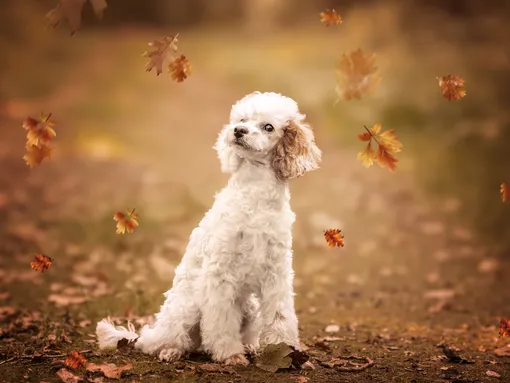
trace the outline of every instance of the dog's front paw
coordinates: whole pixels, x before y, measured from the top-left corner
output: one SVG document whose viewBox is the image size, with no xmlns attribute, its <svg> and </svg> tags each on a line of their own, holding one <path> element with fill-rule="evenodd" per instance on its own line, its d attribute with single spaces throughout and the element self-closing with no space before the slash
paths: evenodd
<svg viewBox="0 0 510 383">
<path fill-rule="evenodd" d="M 248 344 L 244 345 L 245 352 L 250 356 L 254 356 L 253 357 L 258 355 L 259 347 L 258 345 L 254 344 Z"/>
<path fill-rule="evenodd" d="M 237 365 L 248 366 L 249 364 L 249 362 L 247 358 L 242 354 L 236 354 L 226 359 L 224 362 L 225 365 Z"/>
<path fill-rule="evenodd" d="M 158 357 L 160 361 L 173 362 L 174 362 L 178 360 L 183 356 L 183 352 L 179 349 L 175 348 L 166 348 L 162 350 L 161 350 Z"/>
</svg>

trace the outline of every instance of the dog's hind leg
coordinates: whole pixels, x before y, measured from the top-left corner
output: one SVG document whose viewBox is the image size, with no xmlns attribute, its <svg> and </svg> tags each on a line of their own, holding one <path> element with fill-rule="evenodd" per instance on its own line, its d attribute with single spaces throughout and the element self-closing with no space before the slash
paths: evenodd
<svg viewBox="0 0 510 383">
<path fill-rule="evenodd" d="M 200 319 L 199 309 L 195 302 L 184 292 L 179 288 L 173 288 L 166 293 L 166 300 L 162 307 L 160 312 L 156 315 L 156 322 L 150 326 L 146 325 L 141 331 L 140 336 L 136 342 L 135 347 L 145 353 L 149 354 L 153 354 L 157 353 L 160 360 L 172 362 L 178 360 L 186 353 L 192 351 L 197 347 L 196 341 L 190 336 L 194 328 L 199 325 Z"/>
</svg>

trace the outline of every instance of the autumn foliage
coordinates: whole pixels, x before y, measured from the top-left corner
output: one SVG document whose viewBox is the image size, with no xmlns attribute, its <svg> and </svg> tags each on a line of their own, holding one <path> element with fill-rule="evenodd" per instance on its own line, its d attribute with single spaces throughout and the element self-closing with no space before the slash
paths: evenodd
<svg viewBox="0 0 510 383">
<path fill-rule="evenodd" d="M 510 317 L 509 319 L 501 318 L 500 323 L 499 334 L 501 337 L 505 337 L 510 336 Z"/>
<path fill-rule="evenodd" d="M 368 129 L 365 125 L 366 132 L 358 135 L 358 139 L 364 142 L 367 142 L 367 146 L 362 151 L 358 153 L 358 158 L 364 166 L 368 167 L 372 166 L 375 162 L 380 166 L 394 172 L 396 168 L 396 163 L 398 160 L 393 154 L 401 151 L 403 145 L 398 139 L 393 129 L 381 132 L 382 128 L 381 124 L 375 124 L 372 128 Z M 377 151 L 374 149 L 373 140 L 378 147 Z"/>
<path fill-rule="evenodd" d="M 332 9 L 326 9 L 326 11 L 320 13 L 321 19 L 320 21 L 324 23 L 327 27 L 340 24 L 343 21 L 341 17 L 337 12 L 336 10 Z"/>
<path fill-rule="evenodd" d="M 439 85 L 441 89 L 443 97 L 449 101 L 458 100 L 466 96 L 466 91 L 464 86 L 465 80 L 460 77 L 461 76 L 455 75 L 446 75 L 448 76 L 438 77 Z"/>
<path fill-rule="evenodd" d="M 324 231 L 324 236 L 326 241 L 330 247 L 343 247 L 344 245 L 344 238 L 339 229 L 328 229 Z"/>
<path fill-rule="evenodd" d="M 40 254 L 36 253 L 33 260 L 33 261 L 30 262 L 30 267 L 36 271 L 46 272 L 44 271 L 48 270 L 52 263 L 52 258 L 49 257 L 45 255 Z"/>
<path fill-rule="evenodd" d="M 180 82 L 184 81 L 191 73 L 191 66 L 188 59 L 183 55 L 176 56 L 178 49 L 177 45 L 178 39 L 178 34 L 174 36 L 164 37 L 163 38 L 149 43 L 149 45 L 152 49 L 143 53 L 142 56 L 149 58 L 149 62 L 146 65 L 145 70 L 149 72 L 156 68 L 156 75 L 159 76 L 163 71 L 163 67 L 167 66 L 168 70 L 173 80 Z"/>
<path fill-rule="evenodd" d="M 38 119 L 31 117 L 26 118 L 23 124 L 23 128 L 27 131 L 26 146 L 27 153 L 23 158 L 28 166 L 31 168 L 42 163 L 43 159 L 52 157 L 53 150 L 50 145 L 52 140 L 57 135 L 53 128 L 56 123 L 51 119 L 51 113 L 47 115 L 41 113 L 41 117 Z"/>
<path fill-rule="evenodd" d="M 340 60 L 336 74 L 337 80 L 337 85 L 336 90 L 339 96 L 345 100 L 360 99 L 364 95 L 372 94 L 375 90 L 376 85 L 380 82 L 381 78 L 378 74 L 378 69 L 375 65 L 375 54 L 364 53 L 361 48 L 348 54 L 343 54 Z"/>
<path fill-rule="evenodd" d="M 71 351 L 65 360 L 65 365 L 74 369 L 79 369 L 85 365 L 87 361 L 87 360 L 84 355 L 76 351 Z"/>
<path fill-rule="evenodd" d="M 138 221 L 139 217 L 135 212 L 135 209 L 127 209 L 127 214 L 121 213 L 123 212 L 118 212 L 114 215 L 113 219 L 117 222 L 117 227 L 116 234 L 125 234 L 125 232 L 132 233 L 139 225 Z"/>
</svg>

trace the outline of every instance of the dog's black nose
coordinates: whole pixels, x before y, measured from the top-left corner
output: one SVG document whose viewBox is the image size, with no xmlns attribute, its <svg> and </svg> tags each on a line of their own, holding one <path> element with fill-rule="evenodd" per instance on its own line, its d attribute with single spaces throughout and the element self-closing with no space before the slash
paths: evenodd
<svg viewBox="0 0 510 383">
<path fill-rule="evenodd" d="M 243 127 L 235 127 L 234 130 L 234 135 L 236 138 L 240 138 L 244 135 L 248 133 L 248 129 Z"/>
</svg>

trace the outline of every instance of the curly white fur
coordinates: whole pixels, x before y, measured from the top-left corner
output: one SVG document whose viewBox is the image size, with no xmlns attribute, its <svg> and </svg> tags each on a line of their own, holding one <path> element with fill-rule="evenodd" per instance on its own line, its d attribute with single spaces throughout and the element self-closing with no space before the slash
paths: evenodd
<svg viewBox="0 0 510 383">
<path fill-rule="evenodd" d="M 174 361 L 193 350 L 202 349 L 211 354 L 214 361 L 230 364 L 248 364 L 245 353 L 256 353 L 260 346 L 284 342 L 299 349 L 298 322 L 294 307 L 291 226 L 296 218 L 289 205 L 290 197 L 287 180 L 303 175 L 307 171 L 316 169 L 321 159 L 321 151 L 315 146 L 312 129 L 306 125 L 295 101 L 279 94 L 255 92 L 246 96 L 232 106 L 229 123 L 222 130 L 215 145 L 223 172 L 233 173 L 227 186 L 217 194 L 214 204 L 191 235 L 186 251 L 180 264 L 176 269 L 172 288 L 164 294 L 166 299 L 153 325 L 143 327 L 138 338 L 133 328 L 127 329 L 115 326 L 106 319 L 98 323 L 96 331 L 100 348 L 114 347 L 121 338 L 137 339 L 135 347 L 148 354 L 158 354 L 161 360 Z"/>
</svg>

